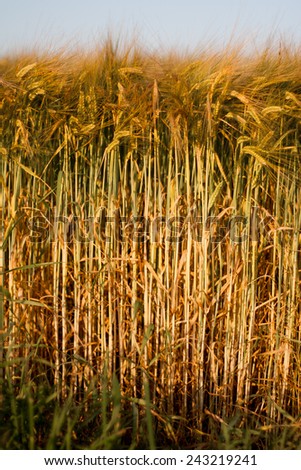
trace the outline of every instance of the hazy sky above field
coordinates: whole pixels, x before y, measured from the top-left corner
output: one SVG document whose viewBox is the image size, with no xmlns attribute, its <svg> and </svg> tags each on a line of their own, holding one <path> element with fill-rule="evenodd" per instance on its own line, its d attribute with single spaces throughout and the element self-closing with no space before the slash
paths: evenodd
<svg viewBox="0 0 301 470">
<path fill-rule="evenodd" d="M 222 48 L 232 39 L 232 44 L 239 44 L 243 39 L 249 47 L 258 46 L 269 37 L 273 36 L 276 43 L 281 37 L 291 42 L 301 44 L 301 0 L 92 0 L 0 0 L 1 9 L 0 24 L 0 54 L 35 48 L 56 48 L 66 44 L 70 48 L 78 45 L 91 46 L 104 37 L 109 30 L 116 36 L 120 33 L 121 38 L 136 36 L 141 44 L 149 50 L 158 50 L 176 48 L 189 48 L 193 50 L 205 44 L 212 43 Z"/>
</svg>

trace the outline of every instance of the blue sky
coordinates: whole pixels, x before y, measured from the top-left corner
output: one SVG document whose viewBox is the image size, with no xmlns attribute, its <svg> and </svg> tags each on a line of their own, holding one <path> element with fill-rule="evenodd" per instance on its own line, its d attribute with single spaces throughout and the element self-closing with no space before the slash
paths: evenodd
<svg viewBox="0 0 301 470">
<path fill-rule="evenodd" d="M 277 42 L 281 37 L 301 45 L 301 0 L 123 0 L 0 0 L 0 54 L 35 48 L 57 48 L 63 45 L 68 47 L 93 45 L 110 30 L 116 37 L 119 32 L 122 38 L 135 36 L 146 49 L 156 50 L 181 48 L 194 50 L 211 42 L 222 48 L 232 39 L 233 44 L 245 43 L 248 47 L 258 46 L 272 35 Z"/>
</svg>

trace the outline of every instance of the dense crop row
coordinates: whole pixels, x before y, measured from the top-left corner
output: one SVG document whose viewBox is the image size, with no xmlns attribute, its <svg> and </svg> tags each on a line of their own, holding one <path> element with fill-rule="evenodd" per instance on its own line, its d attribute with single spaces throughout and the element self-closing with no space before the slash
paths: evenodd
<svg viewBox="0 0 301 470">
<path fill-rule="evenodd" d="M 61 400 L 71 392 L 78 402 L 92 387 L 101 392 L 117 379 L 119 392 L 139 421 L 145 411 L 176 439 L 174 429 L 192 428 L 207 437 L 217 425 L 235 418 L 238 429 L 248 422 L 271 429 L 289 420 L 293 426 L 301 410 L 300 235 L 301 221 L 300 176 L 301 58 L 283 50 L 280 55 L 268 51 L 255 58 L 203 54 L 196 58 L 148 57 L 138 52 L 118 53 L 110 43 L 91 57 L 23 57 L 1 61 L 1 174 L 2 234 L 0 260 L 2 297 L 0 303 L 2 379 L 18 387 L 24 374 L 34 388 L 42 382 L 54 387 Z"/>
</svg>

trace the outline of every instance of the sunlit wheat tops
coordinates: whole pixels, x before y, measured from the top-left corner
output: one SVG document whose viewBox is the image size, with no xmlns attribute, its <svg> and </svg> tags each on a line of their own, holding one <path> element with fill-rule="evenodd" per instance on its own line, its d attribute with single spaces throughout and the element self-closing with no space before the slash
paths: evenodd
<svg viewBox="0 0 301 470">
<path fill-rule="evenodd" d="M 110 43 L 91 57 L 24 57 L 8 60 L 1 68 L 4 84 L 1 91 L 2 135 L 0 149 L 0 229 L 0 315 L 1 349 L 12 362 L 16 382 L 18 378 L 18 358 L 31 357 L 27 372 L 29 381 L 39 377 L 56 387 L 58 398 L 65 398 L 71 390 L 79 401 L 93 379 L 99 389 L 112 386 L 113 375 L 119 380 L 121 396 L 132 403 L 134 415 L 148 395 L 153 418 L 165 414 L 207 433 L 217 418 L 224 421 L 239 411 L 258 417 L 261 426 L 281 422 L 283 409 L 293 417 L 301 414 L 300 333 L 300 176 L 301 58 L 284 51 L 280 57 L 269 50 L 258 57 L 244 59 L 232 54 L 191 57 L 148 57 L 136 51 L 119 53 Z"/>
</svg>

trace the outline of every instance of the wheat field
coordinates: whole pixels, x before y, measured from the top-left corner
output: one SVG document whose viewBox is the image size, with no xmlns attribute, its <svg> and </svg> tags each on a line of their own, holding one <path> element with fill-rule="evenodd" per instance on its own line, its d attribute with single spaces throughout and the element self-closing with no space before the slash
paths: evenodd
<svg viewBox="0 0 301 470">
<path fill-rule="evenodd" d="M 5 415 L 3 432 L 13 448 L 17 435 L 22 446 L 35 449 L 47 434 L 48 444 L 65 448 L 80 445 L 80 433 L 66 416 L 69 403 L 86 412 L 99 399 L 100 409 L 90 420 L 102 429 L 92 448 L 146 445 L 142 437 L 146 433 L 149 447 L 157 447 L 156 434 L 164 433 L 167 446 L 253 446 L 297 446 L 295 436 L 300 436 L 301 396 L 300 243 L 301 211 L 300 198 L 301 60 L 298 51 L 268 49 L 249 58 L 233 51 L 182 56 L 176 54 L 148 55 L 133 47 L 121 51 L 111 42 L 87 55 L 31 54 L 5 58 L 0 61 L 1 144 L 0 217 L 0 328 L 1 398 Z M 51 432 L 38 428 L 42 389 L 52 390 L 44 401 L 53 405 Z M 56 405 L 61 406 L 67 421 L 59 425 Z M 69 442 L 61 436 L 65 425 L 74 431 Z"/>
</svg>

